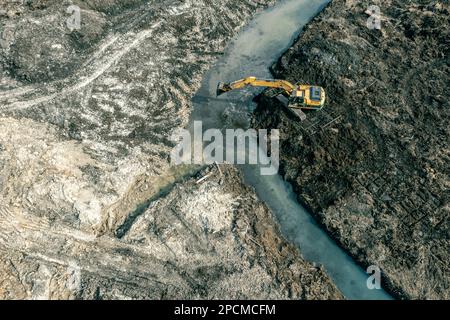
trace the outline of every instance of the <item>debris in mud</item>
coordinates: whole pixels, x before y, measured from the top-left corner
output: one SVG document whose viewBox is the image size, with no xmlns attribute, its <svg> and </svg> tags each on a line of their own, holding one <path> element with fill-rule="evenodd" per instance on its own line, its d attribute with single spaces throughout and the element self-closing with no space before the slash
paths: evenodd
<svg viewBox="0 0 450 320">
<path fill-rule="evenodd" d="M 366 2 L 334 0 L 322 13 L 311 22 L 299 39 L 272 68 L 274 77 L 324 86 L 328 99 L 325 109 L 317 113 L 309 112 L 306 122 L 299 123 L 293 119 L 272 99 L 263 97 L 255 114 L 254 126 L 258 128 L 278 128 L 281 132 L 281 168 L 286 179 L 293 184 L 300 201 L 307 205 L 329 232 L 364 266 L 379 265 L 385 277 L 384 286 L 398 296 L 405 298 L 449 299 L 450 275 L 448 265 L 450 249 L 449 169 L 450 165 L 448 140 L 450 135 L 449 82 L 449 7 L 446 2 L 436 1 L 426 4 L 419 1 L 403 1 L 379 2 L 382 19 L 380 30 L 367 28 Z"/>
</svg>

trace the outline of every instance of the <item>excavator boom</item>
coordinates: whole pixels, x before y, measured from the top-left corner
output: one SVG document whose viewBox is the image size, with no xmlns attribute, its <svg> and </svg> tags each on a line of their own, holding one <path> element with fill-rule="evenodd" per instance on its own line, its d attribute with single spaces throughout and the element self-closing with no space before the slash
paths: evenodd
<svg viewBox="0 0 450 320">
<path fill-rule="evenodd" d="M 249 77 L 244 79 L 239 80 L 229 83 L 219 83 L 217 90 L 217 96 L 230 91 L 243 88 L 248 86 L 259 87 L 263 87 L 278 88 L 283 89 L 289 96 L 296 88 L 296 86 L 287 81 L 283 80 L 265 79 L 258 79 L 255 77 Z"/>
</svg>

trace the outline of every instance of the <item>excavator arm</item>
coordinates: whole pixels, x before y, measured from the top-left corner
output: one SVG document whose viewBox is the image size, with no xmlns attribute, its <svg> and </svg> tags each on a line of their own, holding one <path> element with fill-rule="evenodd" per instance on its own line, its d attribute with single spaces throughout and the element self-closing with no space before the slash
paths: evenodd
<svg viewBox="0 0 450 320">
<path fill-rule="evenodd" d="M 296 88 L 296 86 L 287 81 L 283 80 L 265 79 L 258 79 L 255 77 L 249 77 L 244 79 L 239 80 L 229 83 L 219 83 L 217 90 L 217 96 L 233 90 L 240 89 L 249 86 L 258 87 L 262 87 L 279 88 L 284 90 L 290 95 Z"/>
</svg>

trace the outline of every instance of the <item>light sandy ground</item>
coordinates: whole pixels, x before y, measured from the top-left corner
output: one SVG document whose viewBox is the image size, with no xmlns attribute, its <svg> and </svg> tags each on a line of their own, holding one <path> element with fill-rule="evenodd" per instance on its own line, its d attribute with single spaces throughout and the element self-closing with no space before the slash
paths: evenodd
<svg viewBox="0 0 450 320">
<path fill-rule="evenodd" d="M 189 178 L 198 168 L 170 167 L 169 155 L 173 146 L 169 139 L 173 132 L 185 126 L 191 110 L 190 98 L 198 88 L 203 73 L 222 51 L 226 43 L 253 14 L 274 1 L 155 1 L 142 5 L 136 1 L 136 6 L 121 13 L 109 13 L 109 2 L 90 1 L 109 14 L 100 13 L 79 0 L 87 20 L 78 33 L 70 34 L 64 28 L 65 1 L 43 1 L 41 9 L 9 8 L 10 17 L 0 16 L 0 21 L 14 30 L 15 39 L 1 53 L 0 118 L 0 298 L 15 299 L 69 298 L 96 299 L 161 298 L 285 298 L 317 299 L 341 296 L 322 271 L 304 262 L 296 251 L 281 238 L 269 212 L 242 183 L 235 169 L 225 169 L 223 178 L 218 173 L 200 184 Z"/>
</svg>

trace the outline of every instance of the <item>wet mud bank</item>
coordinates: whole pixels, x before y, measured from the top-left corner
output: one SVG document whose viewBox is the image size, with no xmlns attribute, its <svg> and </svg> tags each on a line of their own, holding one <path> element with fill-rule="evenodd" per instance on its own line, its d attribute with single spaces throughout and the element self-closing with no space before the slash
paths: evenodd
<svg viewBox="0 0 450 320">
<path fill-rule="evenodd" d="M 334 0 L 305 29 L 293 46 L 285 52 L 271 70 L 274 77 L 324 86 L 328 96 L 326 107 L 320 112 L 308 112 L 306 121 L 300 123 L 272 99 L 263 95 L 255 112 L 252 126 L 256 128 L 279 128 L 281 132 L 281 170 L 285 179 L 292 184 L 299 201 L 309 208 L 316 219 L 340 245 L 362 266 L 379 266 L 384 278 L 381 284 L 395 296 L 408 299 L 449 299 L 449 294 L 449 191 L 449 105 L 448 73 L 449 5 L 441 1 L 425 4 L 419 1 L 408 2 L 398 1 L 376 3 L 381 9 L 381 29 L 367 28 L 368 3 Z"/>
</svg>

